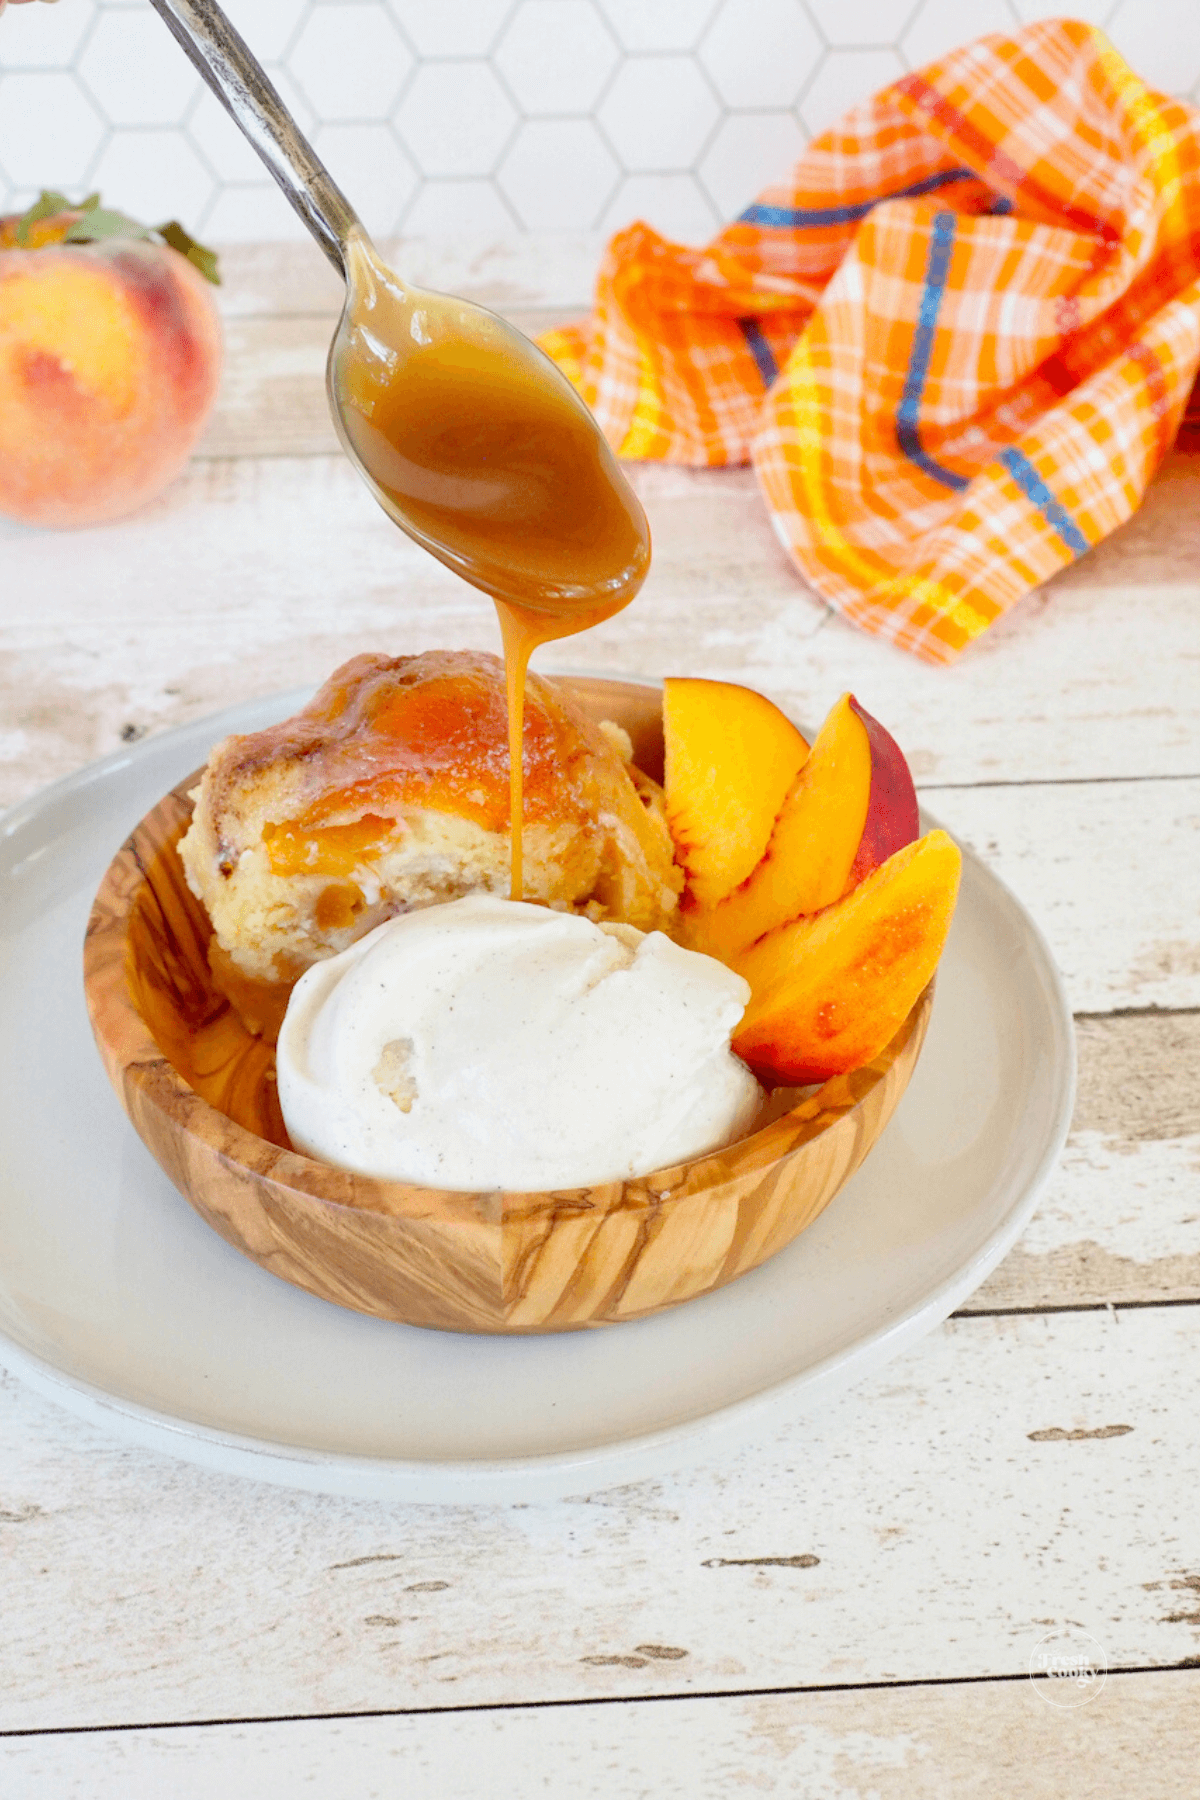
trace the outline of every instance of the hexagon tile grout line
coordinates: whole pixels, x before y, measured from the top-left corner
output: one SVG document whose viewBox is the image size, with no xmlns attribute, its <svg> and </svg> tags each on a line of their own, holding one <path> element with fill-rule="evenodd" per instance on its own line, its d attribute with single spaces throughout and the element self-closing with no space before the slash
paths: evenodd
<svg viewBox="0 0 1200 1800">
<path fill-rule="evenodd" d="M 427 177 L 406 204 L 397 222 L 396 232 L 414 235 L 410 221 L 422 204 L 437 203 L 437 190 L 474 186 L 485 189 L 501 210 L 507 228 L 518 234 L 522 232 L 522 224 L 510 202 L 498 183 L 490 178 Z"/>
<path fill-rule="evenodd" d="M 344 0 L 344 4 L 314 6 L 289 51 L 286 66 L 322 125 L 382 122 L 388 118 L 416 61 L 390 13 L 378 0 Z M 347 44 L 347 32 L 353 37 L 352 56 L 338 54 Z"/>
<path fill-rule="evenodd" d="M 740 210 L 764 184 L 784 179 L 808 137 L 892 78 L 982 31 L 1052 16 L 1061 9 L 1042 0 L 978 0 L 971 10 L 952 0 L 270 0 L 225 0 L 306 132 L 325 145 L 374 230 L 386 233 L 412 221 L 426 233 L 616 230 L 640 214 L 670 236 L 691 242 Z M 153 216 L 173 189 L 191 228 L 234 239 L 298 237 L 303 228 L 143 0 L 68 0 L 61 8 L 11 7 L 0 26 L 0 210 L 27 203 L 45 185 L 83 194 L 98 171 L 112 188 L 105 198 L 137 216 Z M 1200 90 L 1200 9 L 1193 0 L 1079 0 L 1146 79 L 1187 92 Z"/>
<path fill-rule="evenodd" d="M 590 229 L 616 191 L 624 172 L 597 130 L 595 120 L 577 117 L 560 120 L 524 120 L 496 172 L 496 182 L 527 230 Z"/>
<path fill-rule="evenodd" d="M 707 74 L 695 57 L 670 53 L 657 53 L 627 57 L 597 108 L 594 121 L 625 171 L 644 173 L 691 170 L 696 167 L 721 120 L 721 100 Z M 669 146 L 669 128 L 662 102 L 668 81 L 674 82 L 675 119 L 670 122 L 677 126 L 682 112 L 689 120 L 690 148 L 678 136 L 674 152 Z"/>
<path fill-rule="evenodd" d="M 812 67 L 825 48 L 800 0 L 725 0 L 698 43 L 697 60 L 709 76 L 720 99 L 730 108 L 753 106 L 793 107 Z M 770 45 L 770 56 L 755 55 L 759 45 Z"/>
<path fill-rule="evenodd" d="M 521 117 L 496 73 L 484 58 L 449 63 L 435 58 L 419 66 L 407 88 L 390 112 L 390 122 L 397 138 L 422 175 L 465 178 L 493 175 L 508 151 L 521 125 Z M 473 129 L 474 141 L 464 133 Z"/>
<path fill-rule="evenodd" d="M 621 51 L 611 31 L 589 0 L 521 0 L 499 36 L 492 57 L 496 72 L 525 118 L 559 115 L 585 115 L 593 110 L 620 61 Z"/>
<path fill-rule="evenodd" d="M 519 5 L 518 0 L 484 0 L 428 0 L 392 0 L 394 14 L 400 12 L 397 21 L 419 61 L 490 58 Z M 418 33 L 413 11 L 422 6 L 425 16 L 422 33 L 431 13 L 435 14 L 439 23 L 449 15 L 453 15 L 456 34 L 454 46 L 448 50 L 440 39 L 437 47 L 425 49 Z M 484 13 L 491 14 L 492 26 L 479 41 L 459 49 L 464 29 L 479 22 Z"/>
<path fill-rule="evenodd" d="M 906 73 L 908 66 L 901 52 L 893 47 L 856 46 L 850 49 L 836 48 L 826 50 L 803 86 L 792 110 L 807 132 L 815 137 L 833 124 L 852 106 L 858 104 L 864 87 L 861 81 L 841 85 L 840 92 L 836 74 L 854 63 L 862 70 L 865 59 L 873 59 L 874 71 L 865 84 L 870 91 L 878 91 Z M 835 93 L 834 104 L 821 104 L 823 87 L 826 92 L 832 84 Z M 889 59 L 890 67 L 882 67 L 883 59 Z"/>
</svg>

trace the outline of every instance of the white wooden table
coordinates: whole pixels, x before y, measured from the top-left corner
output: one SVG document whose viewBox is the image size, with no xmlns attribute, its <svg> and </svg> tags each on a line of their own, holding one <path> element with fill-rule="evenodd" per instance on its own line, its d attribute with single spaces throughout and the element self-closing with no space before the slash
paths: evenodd
<svg viewBox="0 0 1200 1800">
<path fill-rule="evenodd" d="M 1196 1792 L 1200 1727 L 1200 854 L 1200 459 L 1176 451 L 1134 522 L 1010 617 L 951 671 L 932 671 L 847 627 L 806 591 L 776 545 L 748 472 L 636 471 L 656 539 L 653 575 L 632 611 L 558 651 L 559 667 L 729 676 L 760 687 L 810 721 L 850 686 L 905 745 L 928 805 L 1012 885 L 1051 939 L 1077 1015 L 1082 1087 L 1070 1146 L 1024 1239 L 960 1314 L 858 1389 L 736 1455 L 656 1481 L 546 1506 L 440 1510 L 317 1498 L 214 1475 L 124 1445 L 0 1377 L 0 1792 L 6 1800 L 159 1800 L 573 1795 L 922 1800 L 927 1796 L 1181 1796 Z M 103 530 L 56 536 L 0 525 L 0 802 L 10 802 L 121 743 L 258 693 L 318 680 L 353 651 L 496 644 L 491 607 L 396 534 L 335 449 L 320 382 L 336 291 L 318 256 L 300 248 L 242 253 L 227 270 L 228 370 L 221 405 L 201 452 L 179 484 L 142 516 Z M 504 249 L 439 273 L 533 325 L 574 311 L 561 268 Z M 1037 1641 L 1050 1631 L 1092 1634 L 1111 1672 L 1085 1706 L 1055 1705 L 1026 1675 Z"/>
</svg>

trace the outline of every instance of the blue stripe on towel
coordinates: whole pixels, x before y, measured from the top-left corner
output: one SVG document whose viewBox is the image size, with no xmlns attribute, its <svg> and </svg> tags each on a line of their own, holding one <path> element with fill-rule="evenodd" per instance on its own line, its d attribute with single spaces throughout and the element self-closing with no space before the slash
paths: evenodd
<svg viewBox="0 0 1200 1800">
<path fill-rule="evenodd" d="M 896 439 L 901 452 L 925 473 L 953 491 L 961 491 L 969 485 L 969 479 L 939 464 L 922 446 L 918 429 L 919 411 L 933 346 L 937 319 L 949 269 L 955 236 L 956 214 L 944 210 L 935 216 L 928 254 L 925 283 L 902 396 L 896 417 Z"/>
<path fill-rule="evenodd" d="M 779 228 L 816 228 L 856 222 L 866 217 L 875 206 L 887 200 L 919 196 L 949 184 L 977 178 L 975 170 L 959 168 L 930 175 L 892 193 L 879 196 L 871 200 L 846 206 L 823 208 L 790 208 L 753 204 L 740 214 L 736 222 Z"/>
<path fill-rule="evenodd" d="M 779 372 L 777 363 L 771 348 L 755 319 L 750 316 L 736 320 L 757 365 L 765 387 L 769 389 L 777 378 Z"/>
<path fill-rule="evenodd" d="M 1020 489 L 1036 506 L 1050 525 L 1076 557 L 1084 553 L 1090 548 L 1089 542 L 1070 515 L 1043 480 L 1030 460 L 1016 446 L 1010 446 L 1001 451 L 998 459 L 1010 473 Z"/>
</svg>

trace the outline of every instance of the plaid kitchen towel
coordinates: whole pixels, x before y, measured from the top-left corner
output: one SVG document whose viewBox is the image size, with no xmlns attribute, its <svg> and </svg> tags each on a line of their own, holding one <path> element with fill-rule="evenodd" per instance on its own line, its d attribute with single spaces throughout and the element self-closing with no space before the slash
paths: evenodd
<svg viewBox="0 0 1200 1800">
<path fill-rule="evenodd" d="M 896 83 L 813 142 L 785 186 L 769 189 L 705 249 L 682 248 L 639 223 L 612 238 L 599 276 L 594 317 L 541 340 L 577 383 L 619 454 L 709 467 L 753 460 L 779 535 L 810 583 L 850 619 L 933 662 L 948 662 L 1021 597 L 1129 518 L 1176 432 L 1200 362 L 1200 111 L 1148 89 L 1096 28 L 1057 20 L 979 41 Z"/>
</svg>

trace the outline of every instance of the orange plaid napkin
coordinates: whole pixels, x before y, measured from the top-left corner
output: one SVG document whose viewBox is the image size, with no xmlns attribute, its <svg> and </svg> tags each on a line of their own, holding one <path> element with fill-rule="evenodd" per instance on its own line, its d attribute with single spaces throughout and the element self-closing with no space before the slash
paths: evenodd
<svg viewBox="0 0 1200 1800">
<path fill-rule="evenodd" d="M 812 144 L 785 187 L 769 189 L 705 249 L 681 248 L 639 223 L 610 241 L 590 323 L 541 339 L 577 383 L 619 455 L 707 466 L 753 461 L 778 532 L 811 585 L 855 622 L 934 662 L 948 662 L 1022 596 L 1130 517 L 1177 430 L 1200 360 L 1200 112 L 1146 88 L 1096 28 L 1058 20 L 983 39 L 894 84 Z"/>
</svg>

